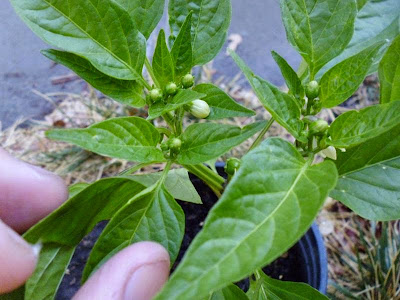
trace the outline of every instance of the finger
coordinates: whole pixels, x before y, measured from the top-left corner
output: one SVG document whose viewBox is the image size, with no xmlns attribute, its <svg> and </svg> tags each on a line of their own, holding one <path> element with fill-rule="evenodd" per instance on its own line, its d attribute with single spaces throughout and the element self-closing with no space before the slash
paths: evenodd
<svg viewBox="0 0 400 300">
<path fill-rule="evenodd" d="M 67 199 L 68 195 L 67 189 L 62 179 L 57 176 L 38 167 L 28 164 L 16 159 L 0 148 L 0 218 L 7 224 L 19 232 L 23 232 L 58 207 L 63 202 Z"/>
<path fill-rule="evenodd" d="M 151 242 L 140 242 L 124 249 L 113 257 L 94 274 L 89 279 L 82 288 L 78 292 L 72 300 L 98 299 L 103 300 L 109 299 L 118 300 L 150 300 L 161 288 L 168 278 L 170 264 L 168 252 L 161 245 Z"/>
<path fill-rule="evenodd" d="M 22 285 L 31 275 L 34 271 L 37 260 L 38 249 L 37 251 L 35 247 L 32 247 L 15 232 L 1 221 L 0 222 L 0 294 L 8 293 Z"/>
</svg>

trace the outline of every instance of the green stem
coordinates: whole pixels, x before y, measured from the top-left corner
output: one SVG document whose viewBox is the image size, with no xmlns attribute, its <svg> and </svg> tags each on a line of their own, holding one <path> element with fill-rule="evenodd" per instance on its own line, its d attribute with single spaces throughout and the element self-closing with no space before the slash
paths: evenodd
<svg viewBox="0 0 400 300">
<path fill-rule="evenodd" d="M 262 141 L 264 137 L 264 136 L 268 131 L 274 122 L 275 121 L 274 118 L 271 118 L 264 128 L 260 133 L 249 149 L 248 151 L 250 151 L 259 145 Z"/>
<path fill-rule="evenodd" d="M 131 168 L 125 170 L 119 173 L 117 176 L 124 176 L 129 175 L 133 173 L 134 173 L 142 168 L 152 164 L 158 163 L 160 162 L 149 162 L 147 163 L 141 163 L 131 167 Z"/>
<path fill-rule="evenodd" d="M 150 62 L 146 56 L 145 63 L 145 65 L 147 70 L 155 85 L 159 88 L 161 88 L 161 87 L 155 76 L 151 65 Z M 151 87 L 150 88 L 151 90 Z"/>
<path fill-rule="evenodd" d="M 175 123 L 176 133 L 178 136 L 182 134 L 183 130 L 183 123 L 184 111 L 183 107 L 181 107 L 177 109 L 176 112 L 177 117 L 174 119 L 176 120 Z"/>
<path fill-rule="evenodd" d="M 159 181 L 158 182 L 158 186 L 160 187 L 164 182 L 167 176 L 173 162 L 172 160 L 168 160 L 166 165 L 164 169 L 161 177 Z"/>
<path fill-rule="evenodd" d="M 175 122 L 174 117 L 173 118 L 169 112 L 166 113 L 162 115 L 162 116 L 166 122 L 170 127 L 175 134 L 176 134 Z"/>
<path fill-rule="evenodd" d="M 195 175 L 208 185 L 214 192 L 218 197 L 220 197 L 223 190 L 223 185 L 222 185 L 225 181 L 223 177 L 220 176 L 204 165 L 200 164 L 196 165 L 184 165 L 185 168 L 190 172 Z"/>
</svg>

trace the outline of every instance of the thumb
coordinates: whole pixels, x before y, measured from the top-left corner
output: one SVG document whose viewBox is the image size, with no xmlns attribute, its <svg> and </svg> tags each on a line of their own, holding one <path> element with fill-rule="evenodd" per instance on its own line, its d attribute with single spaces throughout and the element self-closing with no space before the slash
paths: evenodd
<svg viewBox="0 0 400 300">
<path fill-rule="evenodd" d="M 162 287 L 167 280 L 169 275 L 170 262 L 168 253 L 161 245 L 151 242 L 141 242 L 130 246 L 121 251 L 113 257 L 96 272 L 89 279 L 73 298 L 73 300 L 82 300 L 91 299 L 106 300 L 110 299 L 117 300 L 151 300 Z"/>
<path fill-rule="evenodd" d="M 37 256 L 39 249 L 32 247 L 15 232 L 1 221 L 0 222 L 0 294 L 10 292 L 20 286 L 30 277 L 34 270 L 37 260 Z"/>
</svg>

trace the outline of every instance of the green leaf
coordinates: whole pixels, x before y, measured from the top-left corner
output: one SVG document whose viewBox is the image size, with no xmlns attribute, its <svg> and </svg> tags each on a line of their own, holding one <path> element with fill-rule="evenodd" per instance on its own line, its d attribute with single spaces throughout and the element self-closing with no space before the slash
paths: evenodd
<svg viewBox="0 0 400 300">
<path fill-rule="evenodd" d="M 380 64 L 379 67 L 380 91 L 381 90 L 380 103 L 386 103 L 397 100 L 400 100 L 400 34 L 394 41 L 387 51 Z"/>
<path fill-rule="evenodd" d="M 212 84 L 201 84 L 196 86 L 193 90 L 207 95 L 201 99 L 205 101 L 209 104 L 211 110 L 210 115 L 206 118 L 209 120 L 215 120 L 234 117 L 247 117 L 254 116 L 255 112 L 240 105 L 222 90 L 216 86 Z"/>
<path fill-rule="evenodd" d="M 92 184 L 71 198 L 51 214 L 31 228 L 24 236 L 27 241 L 34 244 L 40 240 L 43 243 L 56 243 L 67 246 L 76 246 L 86 234 L 90 232 L 95 225 L 100 221 L 109 219 L 124 205 L 137 194 L 146 188 L 143 185 L 130 178 L 120 177 L 114 177 L 100 180 Z"/>
<path fill-rule="evenodd" d="M 285 128 L 297 139 L 303 142 L 307 142 L 300 134 L 303 129 L 303 122 L 300 120 L 301 112 L 300 104 L 296 102 L 297 100 L 292 96 L 282 92 L 276 87 L 263 79 L 255 75 L 252 71 L 236 53 L 232 52 L 230 54 L 245 75 L 263 106 L 267 109 L 278 123 Z"/>
<path fill-rule="evenodd" d="M 201 99 L 207 95 L 199 93 L 189 89 L 184 90 L 180 90 L 172 99 L 169 99 L 167 103 L 160 101 L 156 103 L 151 105 L 148 112 L 149 116 L 148 115 L 148 120 L 152 120 L 168 112 L 173 111 L 187 104 L 188 104 L 197 99 Z"/>
<path fill-rule="evenodd" d="M 328 140 L 328 144 L 338 148 L 349 148 L 365 142 L 370 139 L 374 138 L 392 129 L 400 124 L 400 101 L 396 101 L 390 103 L 371 106 L 358 111 L 352 110 L 340 115 L 331 125 L 328 131 L 332 140 Z"/>
<path fill-rule="evenodd" d="M 355 28 L 353 36 L 350 42 L 346 48 L 341 54 L 326 65 L 319 73 L 317 77 L 319 78 L 329 69 L 346 59 L 381 41 L 392 41 L 400 32 L 400 2 L 397 0 L 363 0 L 364 4 L 358 13 L 355 23 Z M 386 48 L 382 47 L 381 51 L 377 55 L 368 73 L 369 74 L 377 71 L 379 62 L 384 54 Z"/>
<path fill-rule="evenodd" d="M 21 287 L 9 293 L 5 294 L 1 294 L 0 296 L 0 300 L 24 300 L 25 286 L 21 286 Z"/>
<path fill-rule="evenodd" d="M 361 216 L 367 219 L 378 221 L 396 220 L 400 218 L 400 183 L 398 179 L 400 176 L 400 124 L 396 127 L 375 138 L 348 150 L 344 153 L 338 153 L 336 164 L 340 176 L 337 186 L 331 193 L 331 197 L 340 201 Z"/>
<path fill-rule="evenodd" d="M 118 211 L 108 224 L 100 236 L 93 249 L 85 268 L 83 275 L 83 282 L 89 277 L 92 272 L 102 264 L 116 252 L 134 243 L 142 241 L 152 241 L 160 243 L 169 252 L 172 265 L 177 257 L 184 234 L 185 220 L 184 213 L 182 209 L 164 187 L 161 188 L 158 184 L 144 190 Z"/>
<path fill-rule="evenodd" d="M 304 98 L 305 92 L 300 79 L 299 78 L 297 74 L 287 62 L 284 58 L 274 51 L 272 51 L 272 55 L 279 67 L 287 85 L 291 93 L 296 97 L 300 98 Z"/>
<path fill-rule="evenodd" d="M 165 0 L 113 0 L 122 6 L 130 15 L 132 20 L 135 24 L 137 29 L 148 39 L 153 31 L 156 27 L 160 20 L 164 12 Z"/>
<path fill-rule="evenodd" d="M 46 42 L 53 46 L 86 58 L 100 71 L 112 77 L 128 80 L 142 80 L 141 72 L 144 63 L 146 47 L 144 37 L 135 27 L 128 13 L 112 0 L 89 0 L 85 1 L 77 0 L 62 1 L 48 0 L 10 0 L 17 13 L 30 28 L 34 32 Z"/>
<path fill-rule="evenodd" d="M 74 253 L 76 247 L 66 246 L 62 246 L 50 243 L 51 244 L 44 244 L 41 250 L 38 262 L 35 270 L 33 274 L 26 283 L 25 292 L 25 299 L 35 300 L 54 299 L 65 272 Z"/>
<path fill-rule="evenodd" d="M 175 199 L 179 200 L 193 203 L 198 204 L 202 203 L 201 199 L 189 178 L 189 175 L 187 170 L 183 168 L 170 170 L 164 183 L 166 189 Z M 153 185 L 161 178 L 162 172 L 158 172 L 156 173 L 152 173 L 140 175 L 136 175 L 132 176 L 134 180 L 142 184 L 147 187 L 149 187 Z"/>
<path fill-rule="evenodd" d="M 160 139 L 160 135 L 156 128 L 149 122 L 139 117 L 121 117 L 107 120 L 93 125 L 84 129 L 58 129 L 47 131 L 46 135 L 51 139 L 68 142 L 79 146 L 85 149 L 102 155 L 139 162 L 163 161 L 164 157 L 161 151 L 156 147 Z"/>
<path fill-rule="evenodd" d="M 71 198 L 79 193 L 90 185 L 91 184 L 85 183 L 78 183 L 71 185 L 68 187 L 69 193 L 69 198 Z"/>
<path fill-rule="evenodd" d="M 231 284 L 216 292 L 204 299 L 205 300 L 249 300 L 249 299 L 243 291 L 237 286 L 233 284 Z"/>
<path fill-rule="evenodd" d="M 276 138 L 269 138 L 243 157 L 241 167 L 227 187 L 223 195 L 209 213 L 202 231 L 198 234 L 186 253 L 184 258 L 162 291 L 155 299 L 196 299 L 204 297 L 211 291 L 219 289 L 230 283 L 243 279 L 257 269 L 273 261 L 293 245 L 306 231 L 312 223 L 329 192 L 336 185 L 337 173 L 334 163 L 328 161 L 313 166 L 310 161 L 306 161 L 293 145 L 286 141 Z"/>
<path fill-rule="evenodd" d="M 307 300 L 311 299 L 320 300 L 328 300 L 328 298 L 310 286 L 304 283 L 283 281 L 270 278 L 261 271 L 257 271 L 255 277 L 256 275 L 256 280 L 251 280 L 250 284 L 250 288 L 247 294 L 250 300 L 267 300 L 271 299 L 280 300 Z"/>
<path fill-rule="evenodd" d="M 175 67 L 175 80 L 179 83 L 180 78 L 191 71 L 192 67 L 194 66 L 193 61 L 193 51 L 191 42 L 192 40 L 191 27 L 192 13 L 189 13 L 183 24 L 175 41 L 173 45 L 171 50 L 171 54 Z"/>
<path fill-rule="evenodd" d="M 355 0 L 315 0 L 311 1 L 291 0 L 280 0 L 281 5 L 282 17 L 285 27 L 288 40 L 293 46 L 302 56 L 308 64 L 310 68 L 311 79 L 327 63 L 338 55 L 346 48 L 352 37 L 354 29 L 354 24 L 357 12 L 357 8 Z"/>
<path fill-rule="evenodd" d="M 352 96 L 353 94 L 359 87 L 367 75 L 369 69 L 374 61 L 374 59 L 383 43 L 378 43 L 349 58 L 348 58 L 332 68 L 322 77 L 320 84 L 321 88 L 320 93 L 320 99 L 323 106 L 329 108 L 336 106 L 342 103 Z"/>
<path fill-rule="evenodd" d="M 154 54 L 152 62 L 153 71 L 156 78 L 158 82 L 163 89 L 169 82 L 174 82 L 174 64 L 173 60 L 166 43 L 165 34 L 164 30 L 161 30 L 158 36 L 157 43 Z"/>
<path fill-rule="evenodd" d="M 143 97 L 143 87 L 135 81 L 121 80 L 106 75 L 99 71 L 87 60 L 75 54 L 51 49 L 48 50 L 42 50 L 41 52 L 43 55 L 57 63 L 64 65 L 73 71 L 92 86 L 100 91 L 104 94 L 121 103 L 135 107 L 142 107 L 145 105 L 145 101 Z"/>
<path fill-rule="evenodd" d="M 218 157 L 227 152 L 232 148 L 240 144 L 251 137 L 265 127 L 266 123 L 264 120 L 260 122 L 253 123 L 241 128 L 233 125 L 209 123 L 198 123 L 190 125 L 185 131 L 181 137 L 183 143 L 179 154 L 176 160 L 182 165 L 186 164 L 188 165 L 202 163 Z"/>
<path fill-rule="evenodd" d="M 169 0 L 169 20 L 173 35 L 177 35 L 184 22 L 185 18 L 193 11 L 193 15 L 191 29 L 192 30 L 193 60 L 193 65 L 202 65 L 212 60 L 219 52 L 224 44 L 230 23 L 231 15 L 231 7 L 230 0 Z"/>
</svg>

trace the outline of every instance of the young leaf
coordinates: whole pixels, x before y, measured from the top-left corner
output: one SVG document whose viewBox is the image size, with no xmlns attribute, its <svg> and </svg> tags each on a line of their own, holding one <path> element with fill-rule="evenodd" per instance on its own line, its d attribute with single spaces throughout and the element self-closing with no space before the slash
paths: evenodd
<svg viewBox="0 0 400 300">
<path fill-rule="evenodd" d="M 58 129 L 47 131 L 46 135 L 51 139 L 68 142 L 79 146 L 85 149 L 102 155 L 139 162 L 163 161 L 164 157 L 161 151 L 156 147 L 160 139 L 160 135 L 156 128 L 149 122 L 139 117 L 121 117 L 107 120 L 93 125 L 84 129 Z"/>
<path fill-rule="evenodd" d="M 328 62 L 337 56 L 343 51 L 350 41 L 354 31 L 354 24 L 357 12 L 357 8 L 355 0 L 319 0 L 309 1 L 287 0 L 280 0 L 281 5 L 282 17 L 285 27 L 288 40 L 293 46 L 302 56 L 309 65 L 310 69 L 311 79 Z"/>
<path fill-rule="evenodd" d="M 10 0 L 17 13 L 30 28 L 34 32 L 46 42 L 53 46 L 86 58 L 100 71 L 112 77 L 128 80 L 142 80 L 141 72 L 144 63 L 146 47 L 144 37 L 135 27 L 128 13 L 112 0 L 93 0 L 83 1 L 79 0 L 59 1 L 37 0 Z"/>
<path fill-rule="evenodd" d="M 158 36 L 157 43 L 154 54 L 152 62 L 153 71 L 156 78 L 158 82 L 163 88 L 170 82 L 174 82 L 174 64 L 166 42 L 164 30 L 161 30 Z"/>
<path fill-rule="evenodd" d="M 382 103 L 386 103 L 397 100 L 400 100 L 400 34 L 394 41 L 387 51 L 385 55 L 380 63 L 379 68 L 380 90 L 381 91 L 380 102 Z"/>
<path fill-rule="evenodd" d="M 392 41 L 400 32 L 400 1 L 396 0 L 381 0 L 377 1 L 373 0 L 362 0 L 365 2 L 360 9 L 356 17 L 354 34 L 350 42 L 344 51 L 330 62 L 319 72 L 318 77 L 319 78 L 328 70 L 344 60 L 362 51 L 376 43 L 387 40 Z M 385 46 L 381 50 L 377 55 L 367 75 L 377 71 L 379 62 L 384 54 Z"/>
<path fill-rule="evenodd" d="M 358 111 L 352 110 L 341 115 L 332 123 L 329 129 L 329 133 L 331 138 L 327 143 L 337 148 L 349 148 L 365 142 L 370 139 L 374 138 L 392 129 L 400 124 L 400 101 L 396 101 L 390 103 L 371 106 Z"/>
<path fill-rule="evenodd" d="M 329 192 L 336 185 L 337 173 L 334 163 L 327 161 L 314 166 L 310 161 L 306 161 L 293 145 L 281 139 L 271 137 L 243 157 L 241 167 L 227 187 L 222 197 L 209 213 L 202 231 L 198 234 L 186 253 L 184 258 L 162 291 L 155 299 L 195 299 L 207 296 L 210 290 L 217 290 L 232 282 L 238 281 L 249 275 L 255 270 L 273 261 L 293 245 L 306 231 L 312 223 Z"/>
<path fill-rule="evenodd" d="M 255 112 L 240 105 L 222 90 L 216 86 L 211 84 L 201 84 L 196 86 L 193 90 L 206 95 L 202 100 L 206 101 L 210 107 L 211 111 L 209 117 L 206 118 L 209 120 L 215 120 L 234 117 L 249 117 L 255 115 Z"/>
<path fill-rule="evenodd" d="M 187 104 L 188 104 L 197 99 L 201 99 L 207 95 L 199 93 L 189 89 L 181 90 L 171 99 L 165 104 L 162 100 L 150 106 L 148 113 L 149 115 L 147 119 L 152 120 L 168 112 L 173 111 Z"/>
<path fill-rule="evenodd" d="M 164 183 L 166 189 L 175 199 L 179 200 L 198 204 L 202 203 L 201 199 L 191 181 L 187 170 L 183 168 L 170 170 Z M 147 187 L 154 185 L 161 177 L 162 173 L 158 172 L 159 173 L 152 173 L 140 175 L 136 175 L 132 176 L 134 180 L 142 184 Z"/>
<path fill-rule="evenodd" d="M 261 271 L 256 271 L 256 280 L 251 280 L 249 290 L 247 294 L 250 300 L 263 300 L 274 299 L 279 300 L 283 299 L 298 300 L 307 300 L 311 299 L 320 300 L 328 300 L 328 298 L 310 286 L 304 283 L 283 281 L 270 278 Z"/>
<path fill-rule="evenodd" d="M 198 123 L 190 125 L 185 131 L 181 137 L 183 143 L 178 156 L 177 161 L 181 164 L 191 165 L 205 162 L 218 157 L 230 150 L 232 148 L 240 144 L 251 137 L 262 129 L 267 123 L 263 121 L 250 124 L 242 128 L 233 125 L 209 123 Z"/>
<path fill-rule="evenodd" d="M 278 65 L 288 87 L 290 92 L 295 96 L 299 98 L 304 98 L 305 92 L 302 83 L 297 74 L 292 68 L 286 61 L 286 60 L 277 53 L 274 51 L 272 51 L 272 55 L 275 61 Z"/>
<path fill-rule="evenodd" d="M 160 20 L 164 12 L 165 0 L 113 0 L 122 6 L 130 15 L 132 20 L 135 24 L 137 29 L 148 39 L 153 31 L 156 27 Z"/>
<path fill-rule="evenodd" d="M 63 246 L 56 244 L 50 243 L 48 244 L 44 244 L 41 250 L 36 268 L 33 274 L 26 283 L 25 290 L 25 299 L 35 300 L 54 299 L 65 272 L 76 248 L 72 246 Z"/>
<path fill-rule="evenodd" d="M 400 218 L 400 184 L 398 180 L 400 177 L 400 124 L 396 127 L 371 140 L 350 149 L 343 153 L 339 152 L 336 163 L 339 174 L 339 180 L 337 185 L 330 195 L 334 198 L 340 201 L 361 216 L 367 219 L 378 221 L 396 220 Z"/>
<path fill-rule="evenodd" d="M 67 246 L 76 246 L 86 234 L 90 232 L 97 223 L 103 220 L 109 219 L 126 203 L 146 187 L 130 178 L 119 177 L 108 178 L 97 181 L 80 192 L 66 202 L 51 214 L 31 228 L 23 237 L 30 243 L 35 243 L 40 240 L 43 243 L 55 243 Z"/>
<path fill-rule="evenodd" d="M 193 15 L 191 28 L 192 32 L 193 58 L 193 65 L 202 65 L 212 60 L 219 52 L 224 44 L 230 23 L 231 15 L 231 7 L 230 0 L 210 0 L 206 1 L 200 0 L 189 0 L 185 1 L 177 0 L 169 0 L 169 20 L 173 35 L 177 35 L 184 22 L 186 16 L 193 11 Z"/>
<path fill-rule="evenodd" d="M 177 257 L 184 234 L 185 221 L 184 212 L 171 195 L 165 189 L 157 184 L 148 188 L 131 200 L 115 214 L 100 236 L 91 253 L 83 274 L 83 282 L 89 277 L 91 273 L 107 260 L 113 254 L 134 243 L 141 241 L 154 241 L 159 243 L 165 247 L 169 253 L 172 265 Z"/>
<path fill-rule="evenodd" d="M 143 91 L 142 86 L 135 81 L 121 80 L 106 75 L 96 69 L 90 62 L 83 58 L 72 53 L 50 49 L 40 51 L 43 55 L 57 63 L 64 65 L 73 71 L 92 86 L 104 94 L 121 103 L 135 107 L 142 107 L 145 105 L 145 101 L 143 97 Z"/>
<path fill-rule="evenodd" d="M 205 300 L 249 300 L 249 299 L 244 292 L 239 287 L 234 284 L 231 284 L 214 293 L 206 298 L 203 299 Z"/>
<path fill-rule="evenodd" d="M 306 140 L 299 135 L 303 129 L 303 124 L 300 119 L 301 111 L 300 104 L 295 102 L 298 101 L 292 96 L 282 92 L 278 88 L 259 77 L 254 75 L 252 71 L 236 53 L 232 52 L 230 54 L 245 75 L 263 106 L 267 109 L 278 123 L 285 128 L 297 139 L 306 142 Z"/>
<path fill-rule="evenodd" d="M 365 78 L 380 48 L 382 47 L 383 43 L 378 43 L 343 61 L 325 73 L 321 80 L 320 84 L 321 88 L 320 93 L 320 99 L 323 106 L 329 108 L 336 106 L 342 103 L 352 96 L 353 94 L 358 88 Z"/>
<path fill-rule="evenodd" d="M 192 13 L 189 13 L 183 24 L 175 41 L 173 45 L 171 50 L 171 54 L 175 67 L 175 79 L 178 83 L 181 77 L 190 72 L 193 66 L 194 66 L 193 61 L 192 39 L 191 28 Z"/>
</svg>

